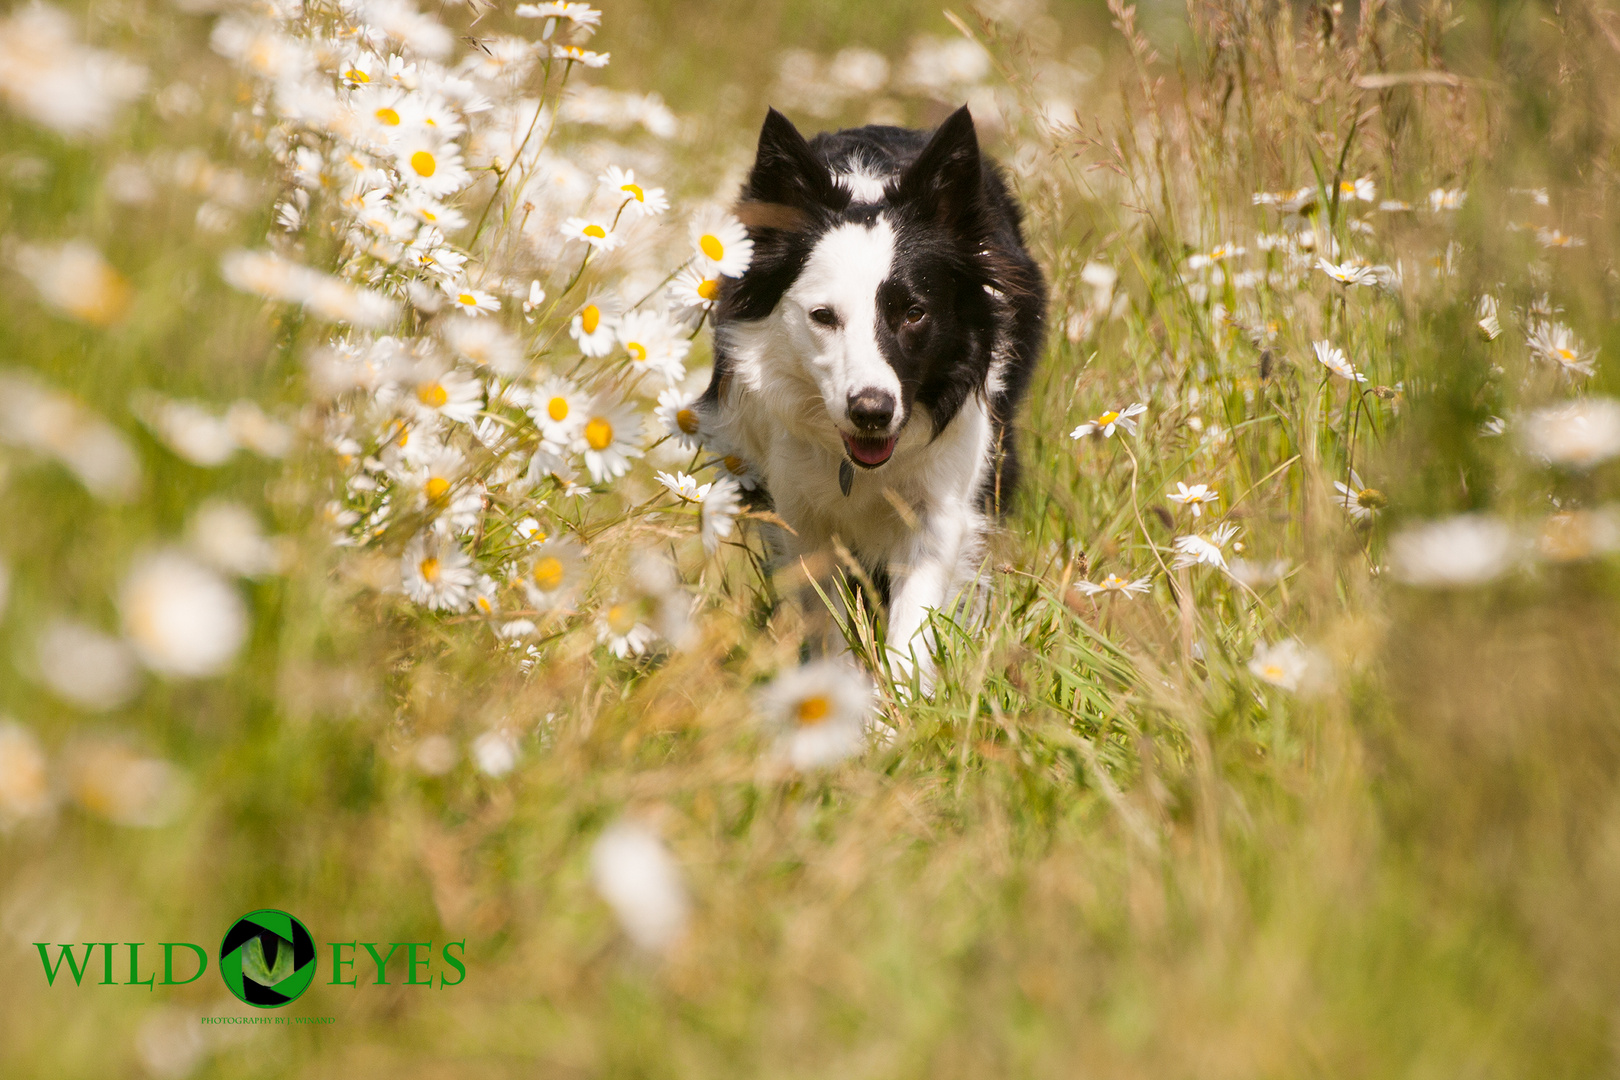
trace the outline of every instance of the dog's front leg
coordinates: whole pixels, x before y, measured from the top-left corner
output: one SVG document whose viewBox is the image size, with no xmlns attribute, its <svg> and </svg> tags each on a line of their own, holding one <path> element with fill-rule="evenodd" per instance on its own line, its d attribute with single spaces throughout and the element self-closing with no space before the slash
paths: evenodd
<svg viewBox="0 0 1620 1080">
<path fill-rule="evenodd" d="M 944 606 L 950 595 L 964 548 L 970 538 L 967 515 L 936 512 L 925 518 L 912 536 L 908 552 L 890 563 L 891 599 L 886 639 L 891 669 L 899 681 L 907 681 L 915 670 L 921 691 L 927 695 L 933 690 L 935 641 L 927 628 L 929 613 Z"/>
</svg>

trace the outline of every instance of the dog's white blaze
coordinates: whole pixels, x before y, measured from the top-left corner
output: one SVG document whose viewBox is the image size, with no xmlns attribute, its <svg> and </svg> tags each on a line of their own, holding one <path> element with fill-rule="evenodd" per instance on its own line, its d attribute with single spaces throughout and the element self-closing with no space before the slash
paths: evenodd
<svg viewBox="0 0 1620 1080">
<path fill-rule="evenodd" d="M 881 218 L 872 226 L 847 223 L 830 230 L 817 242 L 802 273 L 787 293 L 782 306 L 784 320 L 800 321 L 809 331 L 810 354 L 803 358 L 822 396 L 829 415 L 842 429 L 851 430 L 846 410 L 850 396 L 869 389 L 889 391 L 898 405 L 902 398 L 898 376 L 883 355 L 877 339 L 877 289 L 890 274 L 895 254 L 895 234 L 888 220 Z M 840 319 L 837 327 L 824 327 L 811 320 L 809 313 L 819 307 L 829 307 Z M 894 425 L 904 421 L 897 408 Z"/>
<path fill-rule="evenodd" d="M 857 203 L 878 203 L 883 201 L 885 188 L 889 177 L 868 172 L 863 169 L 856 169 L 835 175 L 834 182 L 851 193 L 853 201 Z"/>
</svg>

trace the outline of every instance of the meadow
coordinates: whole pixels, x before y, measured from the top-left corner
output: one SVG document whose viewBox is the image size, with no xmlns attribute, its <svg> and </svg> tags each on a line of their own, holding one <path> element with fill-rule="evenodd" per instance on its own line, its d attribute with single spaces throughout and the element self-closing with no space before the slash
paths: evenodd
<svg viewBox="0 0 1620 1080">
<path fill-rule="evenodd" d="M 1620 277 L 1616 271 L 1620 13 L 1603 1 L 1098 4 L 989 0 L 976 6 L 800 0 L 417 6 L 409 0 L 63 0 L 0 13 L 0 1073 L 6 1076 L 777 1077 L 1600 1077 L 1620 1070 L 1620 516 Z M 747 233 L 728 213 L 768 104 L 809 132 L 870 122 L 930 127 L 964 102 L 1027 210 L 1027 237 L 1050 282 L 1049 344 L 1017 433 L 1026 471 L 986 555 L 984 617 L 935 616 L 940 677 L 931 691 L 890 675 L 880 619 L 860 605 L 841 624 L 848 658 L 817 657 L 802 567 L 772 565 L 749 466 L 700 430 L 690 405 L 707 381 L 712 298 L 748 261 Z M 221 984 L 214 944 L 242 914 L 267 907 L 294 913 L 317 943 L 314 983 L 289 1006 L 259 1011 Z M 164 987 L 160 942 L 199 942 L 212 965 L 197 981 Z M 386 965 L 362 943 L 430 943 L 426 986 L 403 944 Z M 276 1015 L 331 1022 L 251 1026 L 203 1020 Z M 823 579 L 849 590 L 859 569 L 830 555 Z M 64 943 L 89 958 L 81 981 L 58 965 Z"/>
</svg>

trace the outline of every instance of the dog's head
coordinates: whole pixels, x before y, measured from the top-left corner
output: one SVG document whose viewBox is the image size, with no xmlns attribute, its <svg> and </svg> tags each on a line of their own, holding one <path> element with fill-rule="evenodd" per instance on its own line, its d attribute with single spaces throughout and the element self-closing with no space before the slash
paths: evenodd
<svg viewBox="0 0 1620 1080">
<path fill-rule="evenodd" d="M 807 141 L 785 116 L 771 109 L 762 128 L 757 157 L 737 211 L 755 241 L 753 264 L 741 280 L 729 284 L 722 298 L 719 324 L 752 324 L 772 337 L 756 377 L 808 398 L 811 384 L 825 408 L 825 422 L 806 417 L 817 438 L 842 449 L 855 464 L 874 469 L 887 462 L 916 410 L 928 412 L 936 435 L 974 388 L 983 386 L 990 361 L 992 276 L 984 258 L 989 242 L 984 171 L 972 118 L 964 106 L 928 137 L 894 128 L 857 129 Z"/>
</svg>

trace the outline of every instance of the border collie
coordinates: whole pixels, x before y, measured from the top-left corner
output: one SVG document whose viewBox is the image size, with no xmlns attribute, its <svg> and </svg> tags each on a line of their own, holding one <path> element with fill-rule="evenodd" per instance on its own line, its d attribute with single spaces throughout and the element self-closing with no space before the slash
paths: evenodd
<svg viewBox="0 0 1620 1080">
<path fill-rule="evenodd" d="M 886 635 L 890 666 L 903 678 L 915 669 L 925 691 L 932 683 L 932 642 L 919 640 L 931 610 L 943 609 L 978 578 L 984 535 L 1014 489 L 1018 466 L 1007 428 L 1026 389 L 1043 343 L 1045 280 L 1022 241 L 1021 212 L 994 163 L 981 156 L 971 115 L 964 105 L 932 133 L 879 125 L 823 133 L 808 142 L 785 116 L 771 108 L 762 126 L 756 159 L 736 210 L 755 245 L 751 265 L 741 279 L 725 280 L 716 310 L 714 375 L 700 405 L 706 427 L 757 472 L 776 512 L 792 532 L 771 538 L 782 562 L 844 546 L 864 567 L 888 604 Z"/>
</svg>

